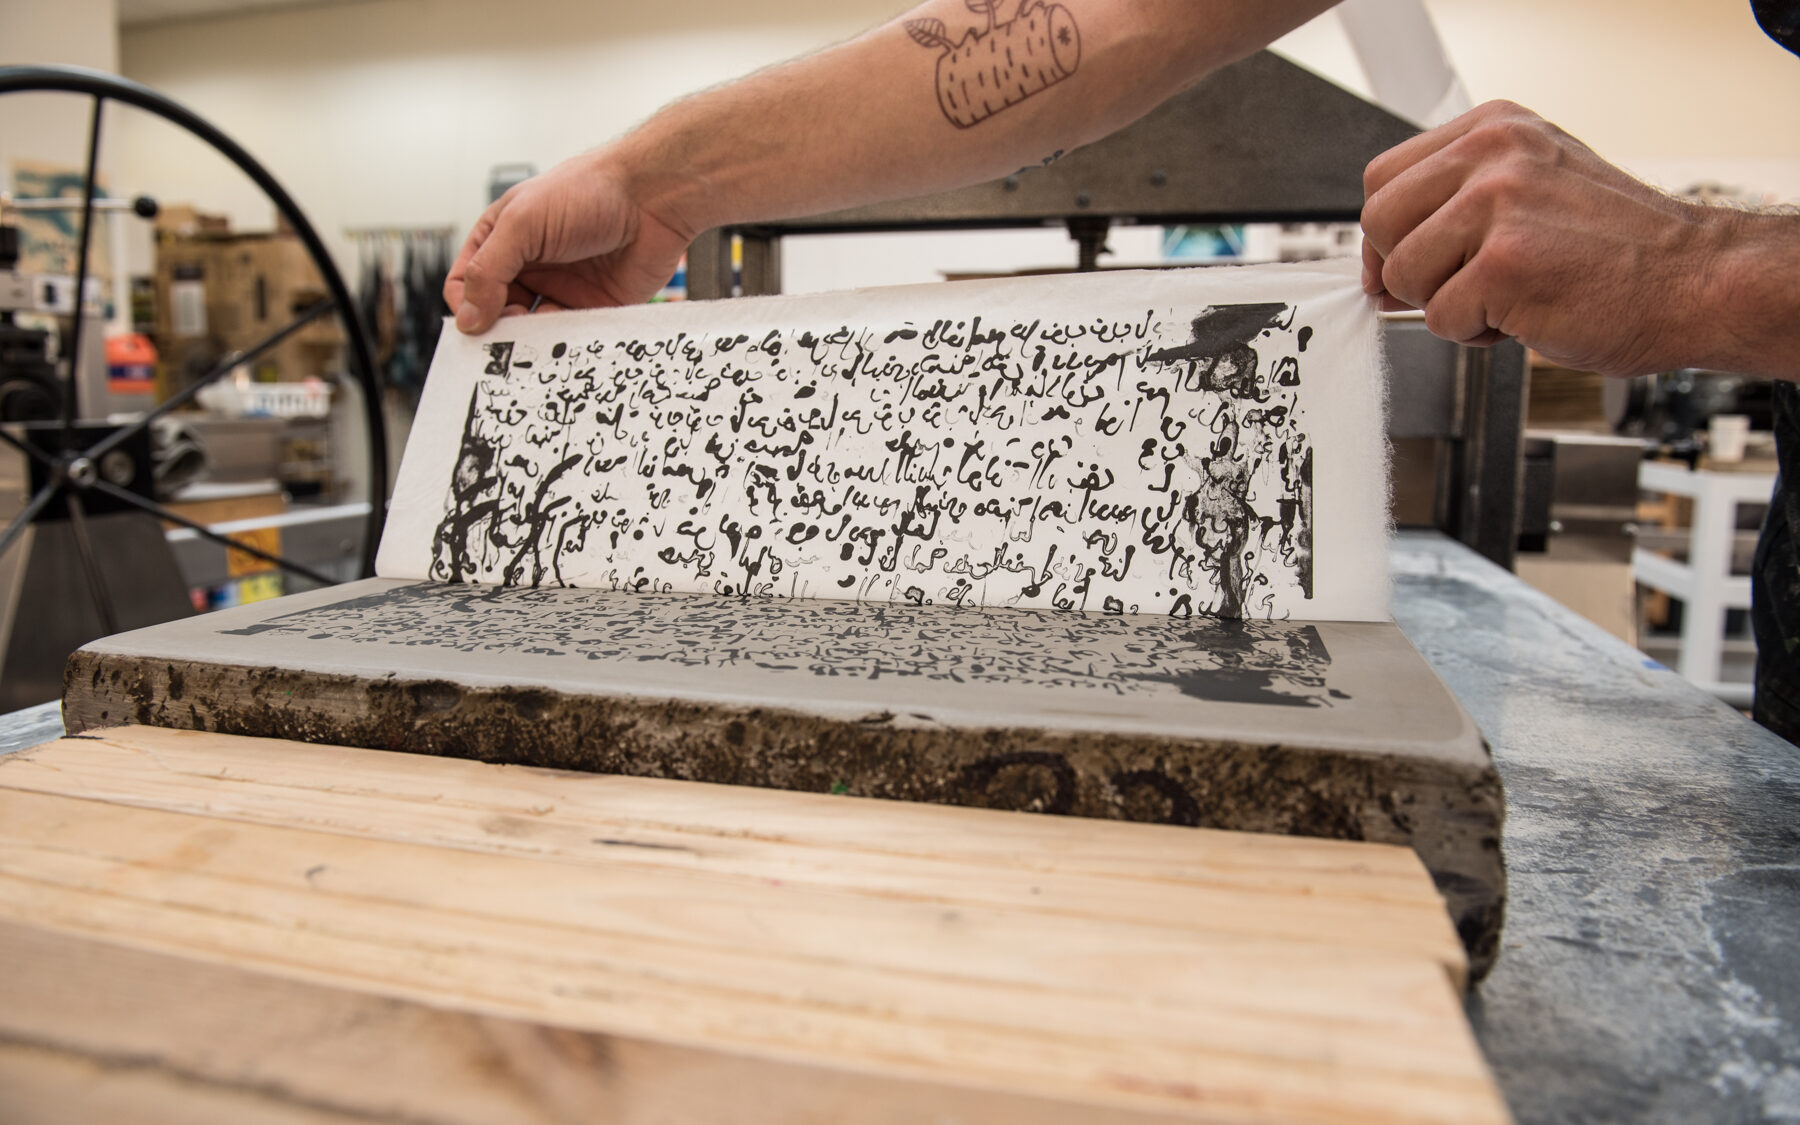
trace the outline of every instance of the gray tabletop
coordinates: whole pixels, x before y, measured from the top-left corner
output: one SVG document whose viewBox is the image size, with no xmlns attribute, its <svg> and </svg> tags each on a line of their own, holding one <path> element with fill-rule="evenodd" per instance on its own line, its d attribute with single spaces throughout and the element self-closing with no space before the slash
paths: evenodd
<svg viewBox="0 0 1800 1125">
<path fill-rule="evenodd" d="M 1483 729 L 1508 792 L 1505 845 L 1511 896 L 1501 959 L 1467 1006 L 1474 1029 L 1519 1122 L 1800 1122 L 1800 799 L 1800 751 L 1458 544 L 1432 534 L 1401 533 L 1392 550 L 1395 618 Z M 0 754 L 60 734 L 60 712 L 51 704 L 0 717 Z"/>
<path fill-rule="evenodd" d="M 1402 534 L 1392 552 L 1395 618 L 1474 717 L 1490 742 L 1508 796 L 1504 851 L 1509 869 L 1509 907 L 1499 964 L 1469 1003 L 1470 1020 L 1520 1122 L 1684 1122 L 1800 1121 L 1800 761 L 1800 751 L 1462 546 L 1434 535 Z"/>
</svg>

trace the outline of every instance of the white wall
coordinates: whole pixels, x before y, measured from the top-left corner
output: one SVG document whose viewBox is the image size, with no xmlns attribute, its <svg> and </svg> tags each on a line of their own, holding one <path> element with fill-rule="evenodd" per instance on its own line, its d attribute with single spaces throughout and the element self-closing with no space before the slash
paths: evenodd
<svg viewBox="0 0 1800 1125">
<path fill-rule="evenodd" d="M 1789 201 L 1800 200 L 1800 134 L 1792 115 L 1800 103 L 1800 59 L 1778 46 L 1758 29 L 1746 0 L 1452 0 L 1431 0 L 1430 6 L 1459 69 L 1476 100 L 1506 96 L 1525 103 L 1587 141 L 1604 156 L 1675 190 L 1701 179 L 1720 179 Z M 1519 28 L 1541 27 L 1535 49 L 1526 50 Z"/>
<path fill-rule="evenodd" d="M 118 40 L 114 0 L 0 0 L 0 66 L 56 63 L 113 71 L 118 67 Z M 0 97 L 0 177 L 10 189 L 12 162 L 20 159 L 79 167 L 84 163 L 92 102 L 84 97 L 58 94 L 10 94 Z M 106 172 L 108 147 L 103 142 L 101 166 Z M 103 141 L 111 121 L 103 119 Z"/>
<path fill-rule="evenodd" d="M 128 29 L 122 40 L 123 72 L 187 103 L 241 141 L 271 167 L 329 239 L 348 225 L 468 225 L 483 205 L 489 166 L 519 159 L 544 167 L 627 128 L 674 96 L 854 34 L 904 6 L 891 0 L 675 0 L 649 5 L 559 0 L 374 0 Z M 1790 122 L 1800 99 L 1800 62 L 1761 36 L 1745 0 L 1429 0 L 1428 7 L 1474 100 L 1510 96 L 1561 122 L 1604 155 L 1676 188 L 1709 177 L 1789 199 L 1800 199 L 1800 132 Z M 797 240 L 787 249 L 790 289 L 933 277 L 935 268 L 1072 260 L 1065 237 L 1047 230 L 1006 236 Z M 267 226 L 268 213 L 254 189 L 165 129 L 132 129 L 116 173 L 123 187 L 232 211 L 241 226 Z M 1281 41 L 1285 53 L 1360 92 L 1368 89 L 1342 31 L 1329 16 Z M 1149 235 L 1120 232 L 1112 242 L 1123 258 L 1142 259 L 1153 251 Z"/>
<path fill-rule="evenodd" d="M 1763 35 L 1743 0 L 1425 0 L 1453 63 L 1475 103 L 1502 97 L 1524 104 L 1583 139 L 1601 155 L 1673 191 L 1707 179 L 1745 188 L 1772 201 L 1800 201 L 1800 133 L 1790 115 L 1800 103 L 1800 60 Z M 1332 19 L 1319 19 L 1277 42 L 1277 49 L 1364 96 L 1370 93 L 1348 41 Z"/>
<path fill-rule="evenodd" d="M 118 66 L 119 43 L 115 0 L 0 0 L 0 66 L 59 64 L 115 72 Z M 0 97 L 0 190 L 13 190 L 15 164 L 52 165 L 80 170 L 86 163 L 94 101 L 83 95 L 60 93 L 11 93 Z M 89 269 L 101 277 L 110 275 L 114 246 L 109 235 L 116 229 L 124 235 L 124 256 L 140 258 L 139 269 L 147 268 L 150 256 L 147 227 L 137 221 L 102 218 L 96 227 L 96 243 L 90 251 Z M 124 113 L 115 105 L 107 105 L 102 112 L 97 172 L 103 188 L 116 184 L 117 127 Z M 78 215 L 39 215 L 20 226 L 37 226 L 42 237 L 45 224 L 56 223 L 71 231 L 79 225 Z M 26 233 L 26 268 L 48 268 L 52 263 L 31 254 L 32 234 Z M 68 246 L 67 259 L 73 261 L 75 242 L 56 237 L 56 243 Z"/>
<path fill-rule="evenodd" d="M 888 0 L 713 3 L 676 0 L 650 6 L 576 0 L 374 0 L 369 3 L 277 11 L 126 31 L 123 60 L 126 73 L 185 102 L 239 140 L 270 167 L 329 238 L 347 226 L 450 224 L 464 229 L 485 205 L 489 168 L 522 160 L 543 168 L 618 133 L 681 94 L 853 34 L 891 14 Z M 228 209 L 243 226 L 266 226 L 269 220 L 254 188 L 211 162 L 192 165 L 185 147 L 147 132 L 135 143 L 129 163 L 147 189 Z"/>
</svg>

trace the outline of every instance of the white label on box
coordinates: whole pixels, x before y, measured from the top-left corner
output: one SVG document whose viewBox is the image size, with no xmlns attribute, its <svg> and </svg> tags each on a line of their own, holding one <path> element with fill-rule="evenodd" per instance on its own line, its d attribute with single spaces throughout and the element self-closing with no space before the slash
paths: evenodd
<svg viewBox="0 0 1800 1125">
<path fill-rule="evenodd" d="M 170 286 L 170 294 L 173 334 L 178 337 L 199 337 L 207 334 L 207 320 L 204 282 L 197 280 L 173 282 Z"/>
</svg>

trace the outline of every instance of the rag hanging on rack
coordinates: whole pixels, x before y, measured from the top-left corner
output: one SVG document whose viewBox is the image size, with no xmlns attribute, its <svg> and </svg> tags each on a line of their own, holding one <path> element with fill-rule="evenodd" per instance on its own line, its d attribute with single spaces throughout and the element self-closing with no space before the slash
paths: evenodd
<svg viewBox="0 0 1800 1125">
<path fill-rule="evenodd" d="M 357 302 L 375 342 L 377 364 L 382 368 L 389 385 L 416 402 L 447 313 L 441 294 L 451 259 L 451 227 L 422 228 L 363 228 L 346 231 L 358 245 L 360 282 Z"/>
</svg>

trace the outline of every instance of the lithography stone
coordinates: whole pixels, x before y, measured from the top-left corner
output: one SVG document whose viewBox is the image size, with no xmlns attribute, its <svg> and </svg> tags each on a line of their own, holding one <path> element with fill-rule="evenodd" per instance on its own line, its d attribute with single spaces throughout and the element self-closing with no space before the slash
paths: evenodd
<svg viewBox="0 0 1800 1125">
<path fill-rule="evenodd" d="M 561 768 L 1411 845 L 1436 877 L 1479 976 L 1494 957 L 1504 897 L 1501 787 L 1477 728 L 1392 623 L 1271 622 L 666 594 L 551 588 L 510 588 L 373 579 L 117 635 L 88 645 L 70 658 L 63 701 L 69 731 L 130 722 Z"/>
</svg>

